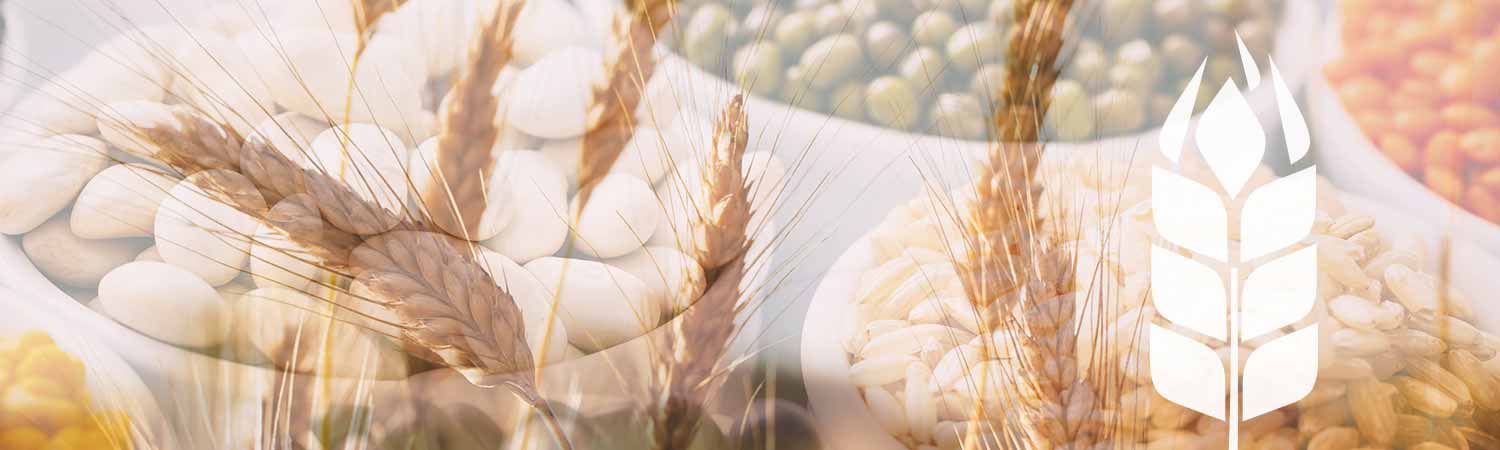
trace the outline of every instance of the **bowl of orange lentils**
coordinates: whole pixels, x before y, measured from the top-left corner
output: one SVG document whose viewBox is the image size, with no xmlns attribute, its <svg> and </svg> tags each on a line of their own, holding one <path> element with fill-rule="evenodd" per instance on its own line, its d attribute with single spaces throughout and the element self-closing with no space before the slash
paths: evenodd
<svg viewBox="0 0 1500 450">
<path fill-rule="evenodd" d="M 0 319 L 0 450 L 150 450 L 174 448 L 166 422 L 146 385 L 120 357 L 98 343 L 87 340 L 66 322 L 47 315 L 29 304 L 30 299 L 0 287 L 0 307 L 5 313 Z"/>
<path fill-rule="evenodd" d="M 1318 146 L 1319 170 L 1344 189 L 1373 198 L 1384 198 L 1495 252 L 1500 252 L 1500 139 L 1500 55 L 1500 0 L 1339 0 L 1326 29 L 1324 75 L 1309 81 L 1305 102 Z"/>
</svg>

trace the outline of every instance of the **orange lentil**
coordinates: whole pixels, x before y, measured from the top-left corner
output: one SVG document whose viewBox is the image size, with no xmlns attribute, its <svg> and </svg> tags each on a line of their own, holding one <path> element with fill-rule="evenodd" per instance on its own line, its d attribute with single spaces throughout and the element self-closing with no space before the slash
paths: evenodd
<svg viewBox="0 0 1500 450">
<path fill-rule="evenodd" d="M 1459 148 L 1459 134 L 1449 131 L 1442 131 L 1432 137 L 1428 142 L 1423 151 L 1423 164 L 1428 167 L 1438 167 L 1453 171 L 1459 170 L 1462 166 L 1464 156 Z"/>
<path fill-rule="evenodd" d="M 1462 204 L 1463 195 L 1465 190 L 1463 181 L 1457 172 L 1443 167 L 1435 166 L 1427 166 L 1423 172 L 1423 178 L 1429 187 L 1440 196 L 1457 204 Z"/>
<path fill-rule="evenodd" d="M 1451 98 L 1463 98 L 1474 92 L 1476 83 L 1474 71 L 1470 67 L 1465 64 L 1455 64 L 1446 68 L 1439 78 L 1439 86 L 1443 93 Z"/>
<path fill-rule="evenodd" d="M 1500 163 L 1500 126 L 1469 131 L 1462 136 L 1458 144 L 1464 155 L 1473 160 L 1487 164 Z"/>
<path fill-rule="evenodd" d="M 1475 102 L 1460 101 L 1452 103 L 1443 108 L 1441 112 L 1442 124 L 1447 127 L 1462 130 L 1467 130 L 1484 127 L 1500 126 L 1500 115 L 1493 110 Z"/>
<path fill-rule="evenodd" d="M 1392 117 L 1392 125 L 1398 130 L 1414 138 L 1424 138 L 1436 131 L 1440 125 L 1438 114 L 1430 108 L 1417 106 L 1396 110 Z"/>
<path fill-rule="evenodd" d="M 1377 144 L 1403 171 L 1412 172 L 1421 167 L 1421 150 L 1415 146 L 1410 139 L 1399 133 L 1387 133 L 1381 136 Z"/>
<path fill-rule="evenodd" d="M 1480 185 L 1473 185 L 1465 190 L 1463 206 L 1485 219 L 1494 222 L 1500 222 L 1500 202 L 1494 193 Z"/>
<path fill-rule="evenodd" d="M 1500 166 L 1492 166 L 1481 171 L 1473 177 L 1473 182 L 1483 186 L 1488 189 L 1500 192 Z"/>
<path fill-rule="evenodd" d="M 1454 57 L 1443 51 L 1430 49 L 1417 52 L 1411 58 L 1409 66 L 1411 71 L 1422 75 L 1426 78 L 1435 79 L 1439 78 L 1447 65 L 1451 63 Z"/>
<path fill-rule="evenodd" d="M 1342 85 L 1339 89 L 1339 95 L 1349 109 L 1361 109 L 1379 105 L 1390 90 L 1383 82 L 1373 77 L 1365 76 L 1352 79 Z"/>
</svg>

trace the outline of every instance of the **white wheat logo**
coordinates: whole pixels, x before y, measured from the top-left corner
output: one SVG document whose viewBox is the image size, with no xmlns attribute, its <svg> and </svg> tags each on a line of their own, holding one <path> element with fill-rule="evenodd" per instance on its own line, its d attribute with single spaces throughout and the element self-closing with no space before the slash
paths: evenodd
<svg viewBox="0 0 1500 450">
<path fill-rule="evenodd" d="M 1151 285 L 1157 310 L 1164 319 L 1199 336 L 1191 337 L 1153 323 L 1149 334 L 1151 372 L 1154 387 L 1165 399 L 1228 423 L 1230 448 L 1238 448 L 1239 423 L 1298 401 L 1310 392 L 1317 378 L 1319 333 L 1316 323 L 1256 347 L 1240 368 L 1242 344 L 1301 321 L 1314 306 L 1317 282 L 1317 246 L 1299 243 L 1312 229 L 1315 213 L 1316 175 L 1311 167 L 1242 193 L 1265 152 L 1266 134 L 1233 79 L 1226 81 L 1201 116 L 1194 136 L 1196 145 L 1222 192 L 1163 167 L 1152 168 L 1153 218 L 1160 236 L 1181 250 L 1153 244 Z M 1179 162 L 1204 70 L 1202 65 L 1170 113 L 1161 132 L 1161 151 L 1174 165 Z M 1305 122 L 1273 61 L 1270 68 L 1290 161 L 1297 162 L 1307 154 L 1310 142 Z M 1261 80 L 1254 61 L 1241 41 L 1239 48 L 1249 90 L 1257 87 Z M 1216 351 L 1199 340 L 1226 343 L 1228 350 L 1228 372 Z M 1229 223 L 1229 210 L 1239 198 L 1244 198 L 1238 225 Z M 1229 226 L 1239 226 L 1239 242 L 1229 239 Z"/>
</svg>

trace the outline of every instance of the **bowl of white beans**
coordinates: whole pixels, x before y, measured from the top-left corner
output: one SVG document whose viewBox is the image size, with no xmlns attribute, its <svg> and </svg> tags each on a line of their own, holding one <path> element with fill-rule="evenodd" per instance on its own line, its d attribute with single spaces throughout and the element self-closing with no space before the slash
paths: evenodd
<svg viewBox="0 0 1500 450">
<path fill-rule="evenodd" d="M 285 372 L 301 382 L 326 384 L 341 400 L 427 390 L 495 412 L 497 423 L 514 416 L 515 402 L 508 394 L 471 387 L 462 378 L 410 357 L 394 334 L 357 305 L 361 286 L 344 281 L 328 287 L 331 271 L 297 255 L 300 250 L 284 236 L 195 187 L 201 173 L 184 177 L 146 155 L 126 131 L 174 108 L 194 108 L 250 139 L 263 139 L 293 160 L 341 179 L 366 200 L 399 214 L 416 213 L 421 186 L 431 182 L 437 120 L 454 73 L 463 62 L 476 12 L 486 2 L 413 0 L 381 19 L 355 67 L 349 59 L 358 40 L 350 24 L 336 20 L 351 4 L 344 0 L 291 1 L 275 8 L 251 15 L 231 2 L 180 10 L 183 23 L 127 30 L 92 48 L 80 61 L 24 93 L 3 126 L 7 138 L 0 154 L 0 234 L 0 282 L 30 294 L 28 302 L 68 320 L 121 355 L 170 396 L 198 396 L 203 386 L 238 386 L 221 401 L 255 404 L 270 394 Z M 545 30 L 581 17 L 565 2 L 537 1 L 522 13 L 513 60 L 493 89 L 502 102 L 488 212 L 472 240 L 487 270 L 519 305 L 546 396 L 615 397 L 649 362 L 650 335 L 668 323 L 703 290 L 703 272 L 689 254 L 688 213 L 698 206 L 697 182 L 713 125 L 710 113 L 687 113 L 669 76 L 656 79 L 638 115 L 645 118 L 611 174 L 601 180 L 586 208 L 576 212 L 576 171 L 590 91 L 602 57 L 586 38 L 553 39 Z M 785 168 L 768 153 L 746 154 L 745 174 L 763 188 L 755 200 L 768 201 Z M 217 447 L 235 436 L 206 436 L 189 441 Z M 751 230 L 775 235 L 774 228 L 757 215 Z M 356 180 L 393 180 L 383 188 Z"/>
</svg>

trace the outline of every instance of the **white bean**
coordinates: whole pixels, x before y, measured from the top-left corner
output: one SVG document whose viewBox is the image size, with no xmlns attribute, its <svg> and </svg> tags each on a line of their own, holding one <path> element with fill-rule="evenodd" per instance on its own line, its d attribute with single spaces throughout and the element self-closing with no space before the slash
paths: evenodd
<svg viewBox="0 0 1500 450">
<path fill-rule="evenodd" d="M 87 181 L 106 167 L 105 144 L 95 139 L 74 135 L 62 135 L 35 141 L 27 145 L 20 151 L 4 155 L 0 165 L 0 209 L 0 234 L 22 234 L 40 225 L 66 207 L 84 187 Z"/>
<path fill-rule="evenodd" d="M 227 124 L 244 135 L 275 110 L 269 88 L 257 74 L 257 65 L 228 38 L 214 33 L 193 33 L 193 39 L 180 44 L 174 53 L 174 69 L 180 76 L 170 85 L 174 98 L 179 98 L 220 123 Z"/>
<path fill-rule="evenodd" d="M 685 310 L 702 295 L 705 289 L 705 277 L 702 267 L 689 255 L 670 247 L 645 247 L 628 255 L 607 261 L 611 265 L 634 275 L 645 283 L 650 297 L 656 302 L 670 305 L 672 312 L 680 312 Z"/>
<path fill-rule="evenodd" d="M 372 224 L 388 230 L 396 225 L 395 216 L 403 215 L 409 189 L 406 165 L 410 153 L 395 133 L 377 126 L 365 124 L 353 124 L 345 131 L 341 128 L 334 128 L 323 132 L 313 141 L 313 158 L 310 165 L 340 181 L 363 200 L 371 202 L 394 215 L 388 223 Z"/>
<path fill-rule="evenodd" d="M 497 285 L 511 295 L 523 316 L 526 337 L 534 359 L 538 362 L 557 362 L 565 359 L 568 347 L 568 330 L 561 317 L 560 308 L 554 308 L 555 294 L 532 273 L 503 255 L 483 249 L 480 254 L 482 268 L 491 275 Z M 543 359 L 543 346 L 546 350 Z"/>
<path fill-rule="evenodd" d="M 251 276 L 256 286 L 263 287 L 277 287 L 294 290 L 301 290 L 321 279 L 325 275 L 314 255 L 305 247 L 296 242 L 280 229 L 267 224 L 260 224 L 255 231 L 249 250 L 249 267 Z"/>
<path fill-rule="evenodd" d="M 257 220 L 238 209 L 235 205 L 248 206 L 257 210 L 265 210 L 264 200 L 251 182 L 239 174 L 226 171 L 206 171 L 190 176 L 171 190 L 158 211 L 155 222 L 155 235 L 159 253 L 164 261 L 193 273 L 212 286 L 223 285 L 239 275 L 248 258 L 250 242 L 249 238 L 259 224 Z M 225 195 L 233 196 L 234 201 L 227 201 Z"/>
<path fill-rule="evenodd" d="M 154 232 L 154 223 L 158 208 L 170 189 L 180 181 L 173 176 L 151 166 L 135 164 L 123 164 L 109 167 L 92 178 L 79 194 L 71 212 L 71 228 L 78 236 L 89 239 L 99 239 L 133 237 L 151 237 Z"/>
<path fill-rule="evenodd" d="M 404 362 L 399 350 L 387 340 L 347 322 L 353 315 L 299 291 L 281 288 L 260 288 L 246 293 L 235 301 L 233 307 L 239 321 L 240 333 L 277 366 L 299 372 L 345 377 L 369 376 L 388 378 L 404 374 Z"/>
<path fill-rule="evenodd" d="M 85 289 L 93 289 L 109 271 L 132 260 L 147 244 L 139 240 L 94 240 L 80 238 L 71 231 L 66 216 L 60 215 L 48 221 L 22 238 L 22 248 L 37 268 L 51 279 L 65 285 Z"/>
<path fill-rule="evenodd" d="M 518 215 L 512 199 L 513 183 L 509 178 L 520 173 L 515 166 L 515 157 L 508 155 L 497 155 L 491 174 L 484 188 L 485 202 L 477 226 L 464 226 L 473 232 L 467 232 L 448 220 L 435 221 L 436 225 L 452 236 L 478 241 L 490 239 L 505 230 Z M 409 163 L 413 202 L 426 202 L 426 208 L 431 209 L 438 207 L 431 202 L 451 203 L 447 187 L 458 174 L 443 174 L 439 166 L 438 139 L 434 138 L 426 141 L 414 152 Z M 465 168 L 465 170 L 480 170 L 480 168 Z M 462 208 L 469 208 L 473 205 L 461 205 Z M 428 199 L 433 193 L 437 196 Z"/>
<path fill-rule="evenodd" d="M 515 58 L 523 64 L 536 63 L 566 47 L 573 46 L 585 46 L 589 44 L 587 33 L 581 32 L 586 26 L 579 12 L 570 3 L 558 0 L 539 0 L 527 2 L 518 18 L 513 34 L 515 38 L 514 48 Z M 596 64 L 591 70 L 597 71 L 600 66 Z"/>
<path fill-rule="evenodd" d="M 559 294 L 561 317 L 567 326 L 570 343 L 586 351 L 599 351 L 643 335 L 662 323 L 662 305 L 650 302 L 644 284 L 633 275 L 602 263 L 584 260 L 546 257 L 529 262 L 525 267 L 547 286 Z"/>
<path fill-rule="evenodd" d="M 255 132 L 247 138 L 264 142 L 292 161 L 301 164 L 307 161 L 312 152 L 312 143 L 318 136 L 329 128 L 329 124 L 300 113 L 286 112 L 265 120 L 256 126 Z"/>
<path fill-rule="evenodd" d="M 379 32 L 399 35 L 419 48 L 420 53 L 425 57 L 426 73 L 429 78 L 441 78 L 451 73 L 464 62 L 472 34 L 476 28 L 469 2 L 448 0 L 410 0 L 392 12 L 383 16 L 375 27 Z"/>
<path fill-rule="evenodd" d="M 637 178 L 625 175 L 612 174 L 603 178 L 593 191 L 590 201 L 577 216 L 578 220 L 574 231 L 575 247 L 585 254 L 601 258 L 611 258 L 625 255 L 641 247 L 655 232 L 661 219 L 661 213 L 651 186 Z M 580 205 L 576 196 L 571 203 L 569 210 L 577 212 Z"/>
<path fill-rule="evenodd" d="M 504 167 L 509 171 L 509 193 L 510 203 L 500 207 L 516 211 L 513 222 L 497 235 L 483 242 L 484 246 L 502 254 L 517 262 L 524 263 L 543 256 L 553 255 L 562 247 L 568 236 L 567 184 L 563 175 L 539 152 L 523 151 L 508 151 L 500 154 L 497 168 Z"/>
<path fill-rule="evenodd" d="M 596 79 L 602 76 L 603 61 L 598 51 L 582 47 L 566 47 L 550 53 L 520 73 L 506 98 L 505 108 L 509 122 L 525 133 L 548 139 L 562 139 L 583 135 L 587 125 L 587 111 L 592 99 L 592 87 Z M 548 2 L 537 2 L 530 5 L 544 5 Z M 548 28 L 557 26 L 549 23 Z"/>
<path fill-rule="evenodd" d="M 99 283 L 99 299 L 110 316 L 121 323 L 147 335 L 177 345 L 200 348 L 215 346 L 224 341 L 231 324 L 231 317 L 223 300 L 213 288 L 192 273 L 164 263 L 148 262 L 131 262 L 108 273 Z"/>
<path fill-rule="evenodd" d="M 145 158 L 151 158 L 162 149 L 149 141 L 139 134 L 139 130 L 163 127 L 176 127 L 178 123 L 173 114 L 173 107 L 156 101 L 128 100 L 109 104 L 101 111 L 97 126 L 102 140 L 130 155 Z"/>
</svg>

